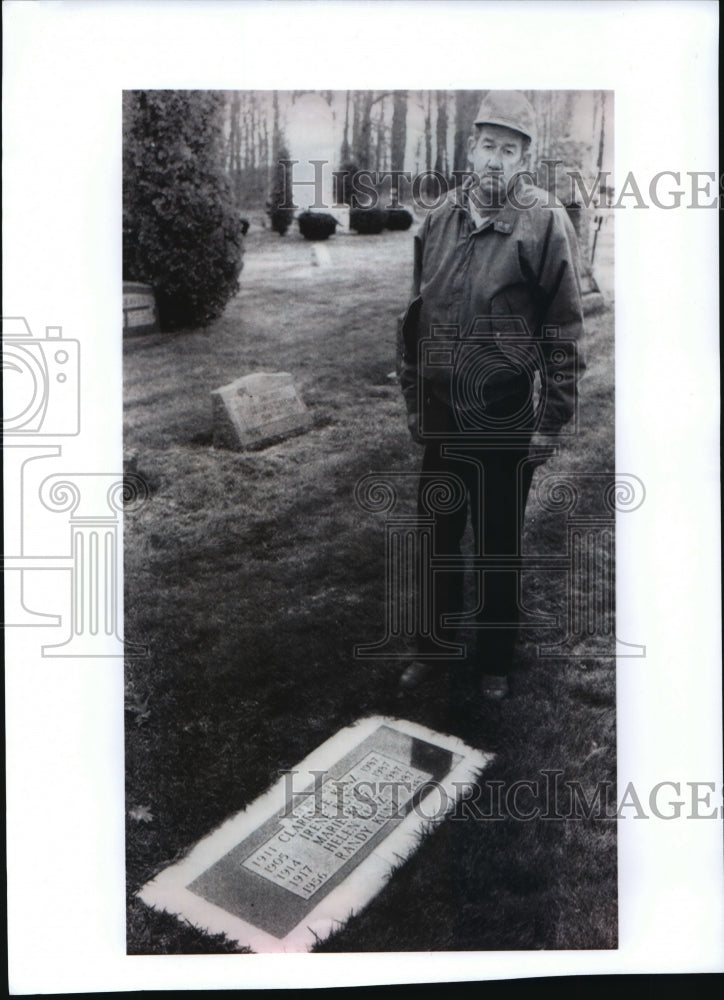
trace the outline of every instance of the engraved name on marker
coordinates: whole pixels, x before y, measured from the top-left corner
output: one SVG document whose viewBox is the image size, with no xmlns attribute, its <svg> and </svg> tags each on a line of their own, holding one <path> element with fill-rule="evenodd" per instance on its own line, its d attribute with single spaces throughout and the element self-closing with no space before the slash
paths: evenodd
<svg viewBox="0 0 724 1000">
<path fill-rule="evenodd" d="M 311 417 L 293 382 L 292 375 L 284 372 L 270 373 L 259 372 L 244 376 L 212 392 L 213 416 L 213 442 L 215 447 L 223 447 L 239 450 L 259 448 L 307 430 L 311 424 Z"/>
<path fill-rule="evenodd" d="M 158 329 L 154 291 L 152 287 L 138 283 L 132 283 L 124 282 L 123 291 L 123 330 L 132 330 L 136 332 L 154 332 Z"/>
<path fill-rule="evenodd" d="M 211 933 L 221 933 L 256 952 L 308 951 L 346 922 L 351 913 L 358 912 L 384 887 L 396 866 L 416 851 L 422 837 L 444 818 L 491 758 L 450 735 L 438 733 L 405 720 L 373 716 L 339 731 L 292 769 L 287 770 L 272 788 L 205 837 L 181 860 L 164 869 L 138 892 L 148 905 L 176 914 Z"/>
<path fill-rule="evenodd" d="M 320 801 L 311 795 L 294 812 L 293 816 L 282 820 L 284 829 L 274 835 L 243 862 L 243 867 L 306 899 L 310 897 L 371 839 L 380 828 L 412 799 L 416 791 L 432 778 L 431 774 L 409 766 L 404 766 L 397 761 L 378 752 L 371 752 L 357 765 L 346 772 L 334 782 L 325 782 Z M 365 796 L 359 800 L 345 801 L 345 785 L 357 789 L 364 787 Z M 322 817 L 329 817 L 324 826 L 319 822 Z"/>
</svg>

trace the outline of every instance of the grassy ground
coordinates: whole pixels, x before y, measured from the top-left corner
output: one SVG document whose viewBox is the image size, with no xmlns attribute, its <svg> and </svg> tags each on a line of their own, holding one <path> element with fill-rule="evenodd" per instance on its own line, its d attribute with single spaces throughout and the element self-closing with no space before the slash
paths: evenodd
<svg viewBox="0 0 724 1000">
<path fill-rule="evenodd" d="M 472 744 L 498 753 L 485 781 L 541 780 L 542 769 L 557 769 L 590 792 L 599 781 L 615 781 L 615 679 L 613 659 L 538 659 L 535 642 L 561 638 L 555 630 L 528 633 L 519 651 L 512 698 L 491 709 L 460 702 L 456 688 L 436 685 L 402 708 L 394 698 L 398 664 L 352 657 L 353 646 L 380 638 L 383 624 L 384 534 L 380 516 L 362 513 L 353 501 L 354 484 L 367 472 L 417 470 L 421 451 L 409 441 L 399 387 L 387 376 L 395 369 L 394 322 L 407 297 L 412 253 L 412 233 L 334 237 L 328 244 L 334 267 L 310 267 L 310 245 L 292 232 L 284 238 L 253 228 L 248 237 L 242 288 L 221 319 L 205 330 L 130 338 L 125 345 L 125 446 L 130 463 L 150 483 L 151 499 L 125 519 L 125 639 L 149 646 L 149 657 L 128 662 L 126 674 L 128 949 L 133 953 L 234 951 L 234 945 L 145 908 L 132 896 L 144 882 L 230 815 L 241 809 L 338 729 L 362 715 L 390 712 L 461 736 Z M 447 821 L 397 873 L 371 905 L 319 949 L 331 951 L 476 949 L 605 948 L 616 947 L 616 841 L 611 820 L 517 820 L 509 815 L 500 820 Z M 291 372 L 313 416 L 309 433 L 252 454 L 212 449 L 210 390 L 254 370 Z M 609 310 L 589 319 L 582 431 L 546 471 L 611 471 L 613 467 L 613 316 Z M 561 517 L 531 500 L 525 545 L 530 551 L 562 553 Z M 561 574 L 528 574 L 525 600 L 532 609 L 563 608 L 565 597 Z"/>
</svg>

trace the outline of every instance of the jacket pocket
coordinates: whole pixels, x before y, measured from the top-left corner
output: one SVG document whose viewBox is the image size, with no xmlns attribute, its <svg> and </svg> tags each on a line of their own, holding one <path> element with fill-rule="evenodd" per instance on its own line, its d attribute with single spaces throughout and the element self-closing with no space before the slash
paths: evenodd
<svg viewBox="0 0 724 1000">
<path fill-rule="evenodd" d="M 496 328 L 506 339 L 520 339 L 529 340 L 535 336 L 536 308 L 535 296 L 526 285 L 511 285 L 502 290 L 491 299 L 491 312 Z"/>
<path fill-rule="evenodd" d="M 402 358 L 406 358 L 408 362 L 416 360 L 417 344 L 417 336 L 422 305 L 422 296 L 417 296 L 409 304 L 406 310 L 398 317 L 397 326 L 397 363 L 398 375 Z"/>
</svg>

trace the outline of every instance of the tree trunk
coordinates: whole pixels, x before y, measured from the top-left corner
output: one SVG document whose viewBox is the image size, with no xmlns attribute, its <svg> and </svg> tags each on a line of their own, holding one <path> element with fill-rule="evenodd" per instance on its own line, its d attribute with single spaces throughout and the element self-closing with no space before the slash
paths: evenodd
<svg viewBox="0 0 724 1000">
<path fill-rule="evenodd" d="M 375 162 L 375 169 L 381 171 L 385 171 L 386 148 L 384 114 L 384 95 L 380 101 L 379 116 L 377 120 L 376 135 Z"/>
<path fill-rule="evenodd" d="M 340 161 L 343 164 L 349 161 L 351 156 L 351 151 L 349 141 L 349 118 L 350 96 L 350 91 L 347 89 L 345 101 L 345 117 L 343 137 L 340 153 Z"/>
<path fill-rule="evenodd" d="M 360 96 L 360 102 L 358 130 L 354 157 L 360 169 L 371 169 L 371 110 L 374 99 L 374 91 L 363 91 Z"/>
<path fill-rule="evenodd" d="M 432 92 L 428 90 L 427 97 L 427 104 L 426 113 L 424 121 L 425 166 L 426 171 L 430 171 L 432 167 L 432 129 L 431 124 L 432 102 Z"/>
<path fill-rule="evenodd" d="M 232 92 L 230 103 L 229 155 L 228 160 L 230 179 L 236 202 L 238 203 L 240 193 L 239 189 L 241 178 L 240 147 L 241 143 L 240 124 L 240 96 L 238 92 Z"/>
<path fill-rule="evenodd" d="M 472 106 L 478 104 L 478 91 L 472 91 L 456 90 L 455 95 L 455 131 L 453 157 L 453 168 L 455 172 L 469 170 L 468 155 L 468 138 L 473 132 L 473 121 L 477 108 Z"/>
<path fill-rule="evenodd" d="M 606 100 L 605 91 L 600 91 L 600 112 L 601 116 L 600 121 L 600 135 L 597 159 L 597 168 L 599 172 L 602 170 L 605 141 L 605 104 Z"/>
<path fill-rule="evenodd" d="M 395 91 L 393 98 L 393 112 L 391 130 L 391 171 L 404 171 L 405 161 L 406 139 L 407 109 L 407 91 Z"/>
<path fill-rule="evenodd" d="M 273 110 L 272 150 L 272 157 L 273 163 L 276 163 L 279 157 L 279 151 L 281 143 L 279 116 L 279 104 L 278 91 L 274 89 L 272 98 Z"/>
<path fill-rule="evenodd" d="M 448 111 L 447 110 L 447 91 L 437 91 L 436 146 L 435 171 L 445 176 L 448 168 L 447 149 Z"/>
</svg>

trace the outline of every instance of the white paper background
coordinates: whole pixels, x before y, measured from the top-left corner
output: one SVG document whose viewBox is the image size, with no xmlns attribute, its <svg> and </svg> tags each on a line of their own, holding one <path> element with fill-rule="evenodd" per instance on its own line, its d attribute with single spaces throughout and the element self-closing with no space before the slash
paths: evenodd
<svg viewBox="0 0 724 1000">
<path fill-rule="evenodd" d="M 25 315 L 36 335 L 52 324 L 82 343 L 82 437 L 64 441 L 63 467 L 73 472 L 121 469 L 120 213 L 122 88 L 542 88 L 615 90 L 617 187 L 630 169 L 646 184 L 657 171 L 718 171 L 716 87 L 718 12 L 714 3 L 305 4 L 259 3 L 4 3 L 4 315 Z M 363 956 L 126 957 L 124 930 L 122 667 L 116 660 L 42 660 L 37 629 L 16 629 L 6 632 L 10 983 L 14 993 L 463 980 L 587 972 L 711 971 L 724 969 L 724 887 L 720 821 L 625 819 L 619 824 L 620 947 L 617 952 L 483 953 Z M 644 796 L 660 780 L 714 782 L 713 805 L 722 803 L 718 497 L 717 209 L 633 210 L 616 212 L 617 468 L 643 479 L 648 497 L 640 512 L 620 519 L 618 534 L 619 636 L 647 646 L 647 659 L 619 661 L 619 789 L 632 779 Z"/>
</svg>

